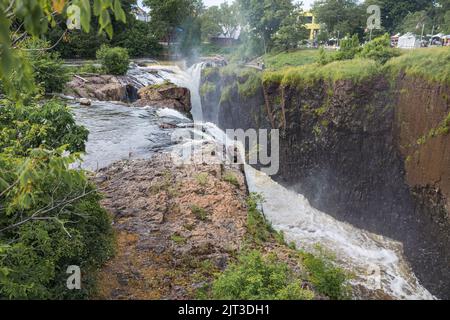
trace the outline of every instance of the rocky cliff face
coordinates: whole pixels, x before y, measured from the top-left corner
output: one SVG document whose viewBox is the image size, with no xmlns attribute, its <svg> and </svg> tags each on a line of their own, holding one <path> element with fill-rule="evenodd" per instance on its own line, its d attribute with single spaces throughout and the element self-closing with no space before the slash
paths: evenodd
<svg viewBox="0 0 450 320">
<path fill-rule="evenodd" d="M 450 87 L 407 77 L 400 77 L 394 85 L 383 76 L 379 75 L 358 83 L 350 80 L 329 81 L 321 80 L 301 87 L 283 84 L 279 81 L 267 81 L 254 90 L 245 90 L 248 79 L 209 71 L 204 79 L 204 88 L 211 88 L 203 91 L 205 115 L 211 109 L 218 114 L 217 122 L 223 129 L 240 128 L 280 128 L 280 170 L 276 179 L 306 196 L 315 207 L 356 226 L 401 241 L 404 245 L 405 253 L 419 278 L 428 289 L 441 297 L 450 297 L 448 265 L 450 265 L 449 232 L 450 136 L 446 130 L 446 118 L 450 111 L 449 99 Z M 213 74 L 217 78 L 216 87 L 212 90 Z"/>
</svg>

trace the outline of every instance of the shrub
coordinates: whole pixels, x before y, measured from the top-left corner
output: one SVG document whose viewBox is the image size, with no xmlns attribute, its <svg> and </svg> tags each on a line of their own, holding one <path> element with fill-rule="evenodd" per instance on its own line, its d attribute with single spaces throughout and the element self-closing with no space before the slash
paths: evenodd
<svg viewBox="0 0 450 320">
<path fill-rule="evenodd" d="M 64 65 L 58 53 L 48 51 L 44 49 L 50 47 L 50 44 L 44 41 L 35 39 L 30 39 L 21 44 L 22 48 L 27 49 L 27 55 L 33 70 L 33 74 L 37 85 L 43 88 L 45 93 L 53 93 L 62 92 L 66 83 L 70 80 L 70 76 L 68 70 Z"/>
<path fill-rule="evenodd" d="M 99 197 L 94 188 L 88 181 L 82 170 L 70 170 L 69 166 L 79 160 L 78 155 L 64 156 L 63 149 L 48 151 L 41 149 L 34 149 L 27 157 L 19 158 L 0 152 L 0 200 L 2 207 L 0 214 L 0 246 L 3 252 L 0 258 L 0 269 L 3 274 L 0 278 L 0 298 L 21 299 L 49 299 L 82 298 L 87 297 L 93 290 L 95 270 L 112 255 L 112 234 L 109 217 L 99 204 Z M 83 283 L 82 290 L 69 291 L 66 287 L 67 267 L 71 265 L 79 265 L 83 273 Z"/>
<path fill-rule="evenodd" d="M 100 60 L 104 69 L 107 74 L 116 75 L 125 75 L 128 70 L 130 62 L 128 51 L 126 49 L 118 47 L 111 48 L 104 45 L 97 52 L 97 59 Z"/>
<path fill-rule="evenodd" d="M 328 297 L 335 300 L 340 300 L 349 298 L 350 294 L 350 290 L 347 285 L 348 275 L 340 268 L 335 266 L 330 258 L 323 254 L 317 258 L 311 254 L 305 254 L 303 262 L 310 275 L 309 279 L 314 286 L 315 290 Z"/>
<path fill-rule="evenodd" d="M 364 58 L 372 59 L 382 64 L 384 64 L 392 58 L 400 55 L 400 51 L 390 48 L 390 37 L 388 33 L 383 36 L 375 39 L 369 42 L 364 46 L 362 50 L 358 55 L 359 57 Z"/>
<path fill-rule="evenodd" d="M 208 213 L 205 209 L 200 207 L 196 205 L 192 205 L 190 208 L 192 213 L 194 214 L 196 218 L 202 221 L 206 221 L 208 218 Z"/>
<path fill-rule="evenodd" d="M 111 222 L 108 215 L 99 204 L 100 197 L 82 170 L 70 169 L 81 160 L 78 152 L 84 150 L 88 132 L 84 128 L 77 126 L 68 109 L 58 101 L 52 100 L 42 105 L 36 103 L 23 107 L 10 104 L 0 107 L 0 281 L 0 299 L 47 299 L 86 298 L 93 292 L 95 284 L 95 271 L 113 254 Z M 76 265 L 81 268 L 83 275 L 82 290 L 69 291 L 66 287 L 67 267 L 71 265 Z M 73 153 L 68 155 L 67 150 Z"/>
<path fill-rule="evenodd" d="M 351 37 L 349 36 L 348 35 L 346 39 L 341 40 L 340 46 L 340 50 L 337 52 L 336 56 L 336 60 L 346 60 L 353 59 L 361 50 L 360 44 L 358 36 L 356 34 Z"/>
<path fill-rule="evenodd" d="M 262 213 L 258 210 L 258 206 L 263 200 L 261 196 L 257 194 L 251 194 L 247 200 L 248 213 L 247 220 L 247 231 L 250 238 L 253 242 L 258 243 L 262 243 L 267 241 L 270 239 L 271 235 L 275 233 L 272 227 L 266 222 L 265 218 Z"/>
<path fill-rule="evenodd" d="M 67 144 L 67 150 L 71 152 L 79 152 L 85 150 L 85 142 L 88 136 L 88 131 L 83 127 L 77 125 L 69 109 L 58 100 L 51 100 L 41 105 L 34 103 L 24 107 L 16 106 L 12 104 L 8 104 L 0 108 L 0 151 L 9 151 L 14 154 L 24 156 L 28 154 L 29 150 L 41 147 L 49 149 L 54 149 Z"/>
<path fill-rule="evenodd" d="M 233 173 L 229 172 L 228 173 L 224 175 L 223 179 L 224 181 L 229 183 L 238 188 L 240 187 L 240 184 L 237 178 Z"/>
<path fill-rule="evenodd" d="M 213 284 L 213 298 L 221 300 L 310 300 L 314 298 L 314 293 L 308 290 L 303 289 L 301 280 L 291 271 L 287 264 L 278 261 L 276 256 L 263 257 L 260 252 L 256 251 L 242 253 L 238 258 L 238 262 L 231 265 Z"/>
</svg>

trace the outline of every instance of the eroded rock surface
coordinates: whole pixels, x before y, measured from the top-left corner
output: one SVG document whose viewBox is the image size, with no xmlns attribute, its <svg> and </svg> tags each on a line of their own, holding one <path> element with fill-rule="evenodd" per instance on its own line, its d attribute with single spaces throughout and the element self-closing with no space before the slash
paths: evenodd
<svg viewBox="0 0 450 320">
<path fill-rule="evenodd" d="M 243 175 L 239 170 L 213 165 L 204 165 L 176 167 L 168 155 L 160 155 L 150 160 L 120 162 L 99 173 L 95 180 L 105 195 L 103 204 L 113 215 L 118 243 L 117 256 L 107 264 L 100 277 L 100 299 L 180 299 L 195 298 L 195 292 L 211 279 L 213 273 L 225 269 L 231 256 L 241 249 L 246 231 L 246 218 L 247 214 L 245 200 L 247 196 Z M 239 187 L 224 181 L 222 176 L 227 173 L 235 174 Z"/>
<path fill-rule="evenodd" d="M 98 75 L 94 75 L 90 76 L 74 76 L 72 80 L 66 85 L 65 94 L 73 97 L 103 101 L 118 101 L 128 103 L 136 101 L 138 97 L 137 92 L 140 87 L 140 85 L 130 78 L 126 76 Z"/>
<path fill-rule="evenodd" d="M 157 108 L 171 108 L 183 113 L 188 113 L 192 110 L 191 98 L 191 94 L 189 89 L 180 87 L 170 83 L 166 83 L 162 84 L 154 85 L 140 89 L 138 93 L 139 99 L 134 105 L 139 107 L 150 106 Z"/>
</svg>

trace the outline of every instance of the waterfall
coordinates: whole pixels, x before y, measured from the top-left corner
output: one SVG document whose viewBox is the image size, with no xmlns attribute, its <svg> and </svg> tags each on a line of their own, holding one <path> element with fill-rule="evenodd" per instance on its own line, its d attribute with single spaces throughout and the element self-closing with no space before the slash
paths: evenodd
<svg viewBox="0 0 450 320">
<path fill-rule="evenodd" d="M 186 70 L 182 69 L 178 66 L 175 65 L 171 66 L 155 66 L 143 68 L 139 68 L 137 72 L 131 72 L 135 77 L 138 72 L 144 73 L 144 80 L 150 80 L 154 82 L 150 84 L 165 82 L 163 81 L 167 80 L 178 86 L 188 88 L 191 93 L 192 110 L 191 111 L 193 118 L 195 122 L 201 122 L 203 119 L 203 115 L 201 103 L 200 89 L 201 73 L 205 63 L 198 63 Z M 154 75 L 148 75 L 149 73 Z"/>
</svg>

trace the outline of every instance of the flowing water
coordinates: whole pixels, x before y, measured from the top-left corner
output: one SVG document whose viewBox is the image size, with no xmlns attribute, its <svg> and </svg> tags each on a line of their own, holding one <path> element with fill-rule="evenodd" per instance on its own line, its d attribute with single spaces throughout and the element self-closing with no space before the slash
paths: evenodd
<svg viewBox="0 0 450 320">
<path fill-rule="evenodd" d="M 341 266 L 356 273 L 356 277 L 352 280 L 354 284 L 371 291 L 382 291 L 388 296 L 399 299 L 435 299 L 432 295 L 420 285 L 404 258 L 401 244 L 338 221 L 328 215 L 313 208 L 305 197 L 283 187 L 264 174 L 249 166 L 245 166 L 250 191 L 262 194 L 265 200 L 261 209 L 277 231 L 283 231 L 287 240 L 295 242 L 297 247 L 307 251 L 316 252 L 318 244 L 332 252 Z M 109 103 L 96 103 L 89 109 L 74 104 L 73 108 L 78 122 L 86 126 L 90 131 L 84 167 L 94 170 L 108 165 L 115 161 L 131 158 L 147 158 L 156 152 L 170 151 L 174 149 L 173 130 L 164 130 L 158 125 L 162 122 L 171 122 L 203 138 L 207 143 L 201 142 L 200 145 L 213 144 L 220 145 L 226 143 L 225 134 L 213 124 L 200 122 L 202 118 L 199 89 L 202 64 L 198 64 L 185 71 L 175 66 L 161 66 L 134 69 L 130 72 L 136 80 L 146 84 L 159 83 L 169 80 L 178 85 L 187 87 L 192 91 L 193 117 L 196 122 L 195 126 L 189 125 L 189 120 L 174 110 L 155 110 L 151 108 L 137 109 Z M 177 146 L 196 144 L 198 140 L 186 140 L 177 141 Z"/>
</svg>

